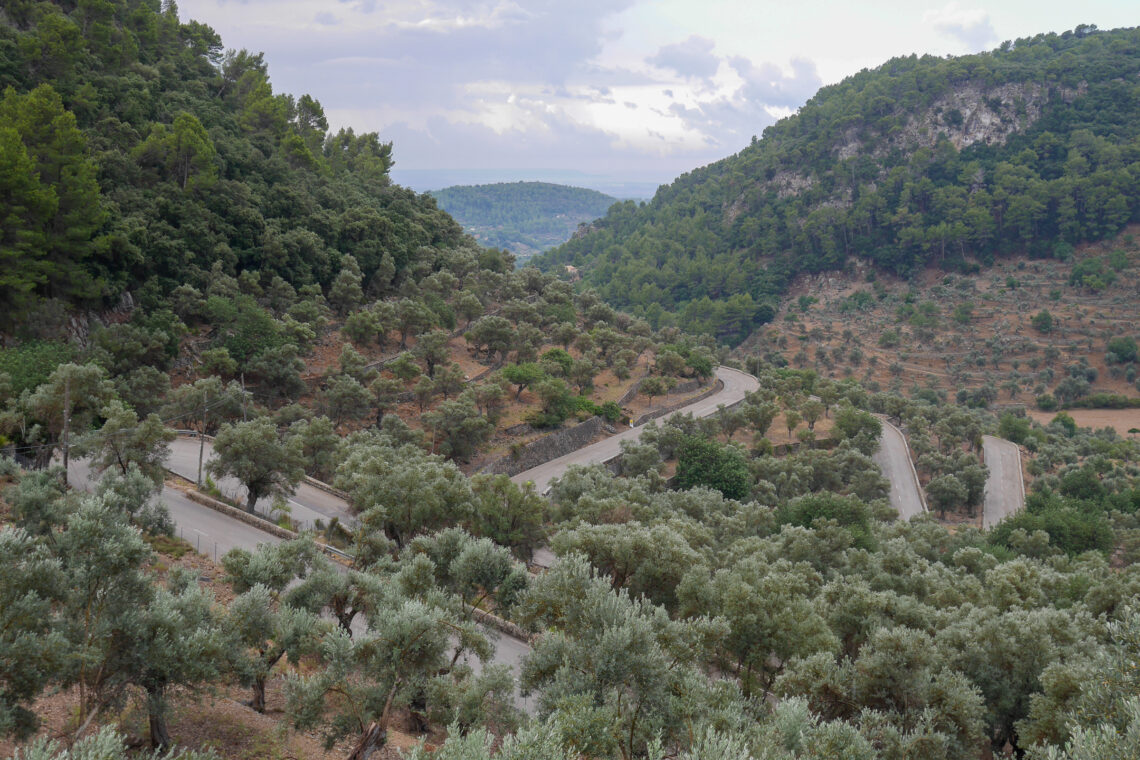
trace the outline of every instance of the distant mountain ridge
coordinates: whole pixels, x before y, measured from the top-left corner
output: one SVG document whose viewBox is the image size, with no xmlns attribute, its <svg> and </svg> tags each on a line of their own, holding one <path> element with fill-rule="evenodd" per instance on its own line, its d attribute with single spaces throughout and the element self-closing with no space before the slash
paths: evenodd
<svg viewBox="0 0 1140 760">
<path fill-rule="evenodd" d="M 403 167 L 398 162 L 391 171 L 392 181 L 421 193 L 429 193 L 449 187 L 525 182 L 541 182 L 594 190 L 621 200 L 649 200 L 661 185 L 671 180 L 672 172 L 621 169 L 612 174 L 602 174 L 576 170 L 547 168 L 453 169 L 415 169 Z"/>
<path fill-rule="evenodd" d="M 441 207 L 451 215 L 483 245 L 507 249 L 522 260 L 566 241 L 577 231 L 580 224 L 594 220 L 604 215 L 617 199 L 593 190 L 543 182 L 513 182 L 447 188 L 430 193 Z"/>
<path fill-rule="evenodd" d="M 775 301 L 795 274 L 841 268 L 852 255 L 903 276 L 929 265 L 953 267 L 1018 251 L 1049 257 L 1078 242 L 1112 236 L 1140 214 L 1140 32 L 1134 29 L 1103 31 L 1083 25 L 1072 31 L 1007 42 L 992 52 L 953 58 L 903 56 L 822 89 L 796 114 L 779 122 L 738 154 L 693 171 L 662 187 L 649 204 L 619 204 L 585 233 L 537 260 L 549 269 L 572 263 L 611 304 L 648 318 L 653 326 L 674 323 L 736 343 L 773 316 Z"/>
</svg>

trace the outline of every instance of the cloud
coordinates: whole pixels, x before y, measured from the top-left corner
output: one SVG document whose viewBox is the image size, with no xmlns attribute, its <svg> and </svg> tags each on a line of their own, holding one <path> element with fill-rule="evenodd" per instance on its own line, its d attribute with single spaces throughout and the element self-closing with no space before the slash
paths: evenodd
<svg viewBox="0 0 1140 760">
<path fill-rule="evenodd" d="M 952 2 L 940 9 L 926 12 L 923 17 L 923 23 L 932 26 L 937 30 L 954 38 L 963 44 L 968 51 L 974 52 L 984 50 L 997 41 L 997 35 L 988 13 L 981 9 L 972 9 L 960 8 L 956 2 Z"/>
<path fill-rule="evenodd" d="M 355 10 L 362 13 L 371 13 L 375 10 L 376 4 L 376 0 L 338 0 L 343 4 L 350 5 Z"/>
<path fill-rule="evenodd" d="M 228 8 L 220 30 L 228 44 L 266 51 L 276 89 L 298 95 L 307 92 L 320 99 L 333 129 L 350 126 L 358 132 L 374 131 L 393 143 L 398 169 L 522 167 L 570 167 L 602 173 L 651 171 L 658 182 L 738 150 L 774 120 L 773 112 L 797 108 L 820 86 L 814 63 L 796 59 L 787 67 L 717 56 L 713 40 L 698 35 L 621 58 L 606 55 L 622 11 L 640 0 L 424 0 L 273 0 L 184 0 L 184 9 L 197 5 Z M 223 17 L 201 8 L 203 18 Z"/>
<path fill-rule="evenodd" d="M 701 134 L 703 143 L 709 153 L 722 157 L 747 145 L 752 135 L 757 135 L 776 121 L 764 104 L 751 102 L 738 97 L 730 99 L 721 99 L 704 103 L 691 107 L 676 103 L 669 108 L 670 113 Z"/>
<path fill-rule="evenodd" d="M 685 78 L 710 79 L 715 75 L 722 60 L 711 52 L 715 45 L 713 40 L 703 37 L 693 35 L 684 41 L 662 47 L 655 56 L 646 61 L 660 68 L 673 71 Z"/>
<path fill-rule="evenodd" d="M 772 63 L 765 62 L 757 65 L 747 58 L 738 56 L 730 59 L 730 64 L 744 81 L 741 93 L 744 99 L 752 103 L 782 107 L 797 108 L 809 99 L 822 85 L 815 62 L 800 58 L 793 59 L 790 63 L 792 72 L 790 76 L 786 75 L 780 67 Z"/>
<path fill-rule="evenodd" d="M 535 166 L 544 167 L 574 166 L 587 170 L 603 170 L 611 167 L 613 159 L 619 150 L 615 136 L 593 126 L 577 123 L 561 112 L 549 113 L 540 125 L 518 124 L 518 128 L 500 132 L 481 123 L 462 121 L 454 116 L 441 115 L 430 117 L 424 125 L 411 125 L 405 122 L 395 122 L 381 132 L 382 139 L 393 141 L 396 166 L 407 163 L 403 157 L 416 156 L 414 168 L 448 168 L 460 166 L 489 169 L 494 168 Z"/>
</svg>

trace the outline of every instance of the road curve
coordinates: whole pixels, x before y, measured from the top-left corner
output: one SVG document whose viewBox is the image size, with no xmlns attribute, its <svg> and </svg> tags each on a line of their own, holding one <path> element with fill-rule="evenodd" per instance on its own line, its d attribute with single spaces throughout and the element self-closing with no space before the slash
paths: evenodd
<svg viewBox="0 0 1140 760">
<path fill-rule="evenodd" d="M 304 529 L 312 529 L 315 519 L 327 523 L 335 516 L 343 524 L 352 524 L 354 519 L 344 500 L 302 481 L 288 501 L 291 517 Z M 170 445 L 170 456 L 166 463 L 168 469 L 192 481 L 196 481 L 199 451 L 199 442 L 197 438 L 178 437 Z M 218 488 L 228 497 L 244 501 L 247 489 L 235 479 L 227 477 L 217 481 Z M 205 442 L 204 464 L 213 459 L 213 444 L 208 438 Z M 267 511 L 270 500 L 265 498 L 258 501 L 262 511 Z"/>
<path fill-rule="evenodd" d="M 278 543 L 281 539 L 189 500 L 180 492 L 168 486 L 163 488 L 161 498 L 168 507 L 182 537 L 200 549 L 203 554 L 220 557 L 233 548 L 244 548 L 253 552 L 260 543 Z M 535 479 L 541 491 L 570 464 L 605 461 L 620 452 L 620 441 L 638 437 L 645 426 L 640 426 L 519 475 L 525 480 Z M 676 411 L 702 417 L 715 413 L 720 404 L 729 405 L 742 401 L 746 394 L 759 388 L 757 379 L 743 372 L 722 367 L 717 369 L 717 375 L 725 387 L 713 396 Z M 294 518 L 308 521 L 338 516 L 345 520 L 349 516 L 348 505 L 338 497 L 302 483 L 290 501 Z M 199 446 L 197 439 L 179 438 L 171 443 L 171 455 L 166 465 L 173 471 L 192 480 L 196 480 Z M 490 631 L 495 644 L 494 662 L 509 665 L 517 674 L 522 660 L 530 650 L 528 644 Z M 89 491 L 95 478 L 84 460 L 72 460 L 69 468 L 71 484 Z M 222 479 L 218 485 L 227 494 L 244 497 L 244 487 L 231 479 Z M 535 708 L 532 699 L 524 699 L 516 691 L 516 704 L 532 714 Z M 211 443 L 206 441 L 205 461 L 209 461 L 213 453 Z"/>
<path fill-rule="evenodd" d="M 622 441 L 636 441 L 649 423 L 645 423 L 515 475 L 510 479 L 519 485 L 531 480 L 540 494 L 547 491 L 551 482 L 559 477 L 572 465 L 584 465 L 609 461 L 621 453 L 620 445 Z M 759 382 L 755 377 L 741 371 L 719 366 L 716 370 L 716 377 L 723 382 L 723 389 L 711 396 L 682 408 L 670 414 L 691 414 L 695 417 L 707 417 L 715 413 L 721 405 L 730 406 L 743 400 L 747 394 L 759 389 Z"/>
<path fill-rule="evenodd" d="M 989 471 L 984 489 L 983 528 L 990 529 L 1022 508 L 1025 502 L 1024 481 L 1021 465 L 1020 451 L 1015 443 L 986 434 L 982 437 L 984 461 Z"/>
<path fill-rule="evenodd" d="M 244 548 L 252 551 L 261 543 L 279 543 L 280 539 L 254 526 L 241 522 L 191 500 L 175 488 L 164 486 L 160 498 L 167 506 L 176 525 L 176 534 L 206 556 L 220 558 L 233 548 Z M 75 488 L 91 491 L 98 476 L 91 472 L 88 461 L 72 459 L 69 464 L 69 482 Z"/>
<path fill-rule="evenodd" d="M 926 506 L 905 438 L 902 432 L 887 420 L 880 417 L 882 428 L 879 448 L 872 457 L 890 483 L 889 499 L 891 506 L 895 508 L 901 519 L 908 520 L 926 512 Z"/>
</svg>

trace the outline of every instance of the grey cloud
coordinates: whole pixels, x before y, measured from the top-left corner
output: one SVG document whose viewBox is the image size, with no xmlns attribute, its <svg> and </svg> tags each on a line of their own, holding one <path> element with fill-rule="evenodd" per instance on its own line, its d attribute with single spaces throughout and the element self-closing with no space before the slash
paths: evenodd
<svg viewBox="0 0 1140 760">
<path fill-rule="evenodd" d="M 745 87 L 731 97 L 702 103 L 692 108 L 679 103 L 671 104 L 669 114 L 680 119 L 691 129 L 701 134 L 709 153 L 720 156 L 738 151 L 749 143 L 752 137 L 777 120 L 764 108 L 767 104 L 745 96 Z"/>
<path fill-rule="evenodd" d="M 353 29 L 346 23 L 336 35 L 312 34 L 312 30 L 279 32 L 263 43 L 271 61 L 285 60 L 300 73 L 320 63 L 342 59 L 373 58 L 408 62 L 408 66 L 373 65 L 371 74 L 373 78 L 412 77 L 418 82 L 443 81 L 459 84 L 494 79 L 559 87 L 590 69 L 589 61 L 599 53 L 603 43 L 602 20 L 630 5 L 634 0 L 585 0 L 572 4 L 543 0 L 526 3 L 525 12 L 509 15 L 507 22 L 491 26 L 472 25 L 445 27 L 388 25 L 379 29 Z M 310 72 L 308 78 L 327 89 L 330 84 L 327 72 Z M 355 5 L 370 0 L 348 0 Z"/>
<path fill-rule="evenodd" d="M 497 25 L 428 27 L 392 24 L 372 29 L 353 28 L 351 9 L 365 10 L 373 0 L 346 0 L 323 8 L 317 20 L 327 24 L 303 30 L 263 29 L 257 41 L 244 41 L 238 29 L 222 30 L 229 43 L 265 50 L 276 90 L 298 94 L 310 92 L 331 112 L 371 114 L 349 120 L 356 131 L 379 131 L 385 140 L 393 140 L 397 168 L 512 167 L 573 167 L 586 171 L 617 173 L 651 166 L 662 181 L 743 147 L 771 121 L 763 105 L 799 105 L 819 83 L 812 64 L 799 61 L 786 78 L 773 66 L 754 67 L 735 60 L 732 65 L 749 73 L 747 85 L 732 98 L 669 112 L 703 137 L 704 146 L 653 148 L 633 148 L 606 131 L 573 122 L 556 108 L 549 112 L 545 106 L 569 101 L 614 102 L 617 88 L 651 84 L 656 91 L 664 84 L 659 74 L 600 67 L 592 62 L 604 43 L 603 22 L 609 15 L 629 6 L 634 0 L 583 0 L 572 5 L 561 0 L 517 0 L 522 9 L 499 13 Z M 517 107 L 528 111 L 528 123 L 541 125 L 499 133 L 482 125 L 448 119 L 442 114 L 478 111 L 481 107 L 472 96 L 466 85 L 494 80 L 518 85 Z M 670 62 L 695 74 L 716 72 L 709 62 L 700 63 L 701 49 L 715 62 L 707 43 L 692 37 L 682 44 Z M 471 12 L 456 9 L 455 14 L 479 18 L 484 5 L 470 3 Z M 544 103 L 528 100 L 524 93 L 537 93 Z M 326 25 L 340 16 L 339 26 Z"/>
<path fill-rule="evenodd" d="M 335 26 L 341 24 L 338 18 L 331 13 L 326 11 L 317 13 L 314 19 L 315 22 L 324 26 Z"/>
<path fill-rule="evenodd" d="M 708 79 L 715 75 L 721 59 L 712 53 L 715 44 L 713 40 L 695 35 L 681 42 L 662 47 L 654 57 L 648 59 L 648 63 L 663 69 L 671 70 L 686 78 Z"/>
<path fill-rule="evenodd" d="M 988 15 L 976 18 L 965 21 L 941 21 L 935 24 L 936 29 L 957 39 L 971 51 L 978 51 L 985 50 L 999 39 Z"/>
<path fill-rule="evenodd" d="M 373 13 L 376 7 L 376 0 L 339 0 L 340 4 L 349 5 L 356 10 L 365 13 Z"/>
<path fill-rule="evenodd" d="M 746 100 L 760 104 L 792 108 L 799 107 L 821 87 L 822 83 L 814 62 L 804 59 L 795 59 L 791 60 L 792 76 L 785 76 L 782 70 L 774 64 L 765 62 L 758 66 L 748 59 L 740 56 L 730 59 L 731 65 L 745 81 L 741 94 Z"/>
</svg>

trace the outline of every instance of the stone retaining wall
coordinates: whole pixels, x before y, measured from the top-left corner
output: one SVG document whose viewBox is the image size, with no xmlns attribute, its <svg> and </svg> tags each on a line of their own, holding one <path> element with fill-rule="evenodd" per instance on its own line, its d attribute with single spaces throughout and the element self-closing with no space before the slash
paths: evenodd
<svg viewBox="0 0 1140 760">
<path fill-rule="evenodd" d="M 570 453 L 590 443 L 603 429 L 604 421 L 600 416 L 594 416 L 584 422 L 569 428 L 551 433 L 523 447 L 519 453 L 505 456 L 483 467 L 480 471 L 484 473 L 514 475 Z"/>
<path fill-rule="evenodd" d="M 704 392 L 695 397 L 681 400 L 663 408 L 646 413 L 633 422 L 633 428 L 642 425 L 652 420 L 660 418 L 691 404 L 701 401 L 720 391 L 724 386 L 723 382 L 719 379 Z M 691 391 L 699 387 L 699 381 L 691 381 L 698 383 Z M 681 384 L 676 388 L 682 388 Z"/>
<path fill-rule="evenodd" d="M 306 475 L 303 481 L 316 488 L 339 498 L 347 502 L 351 501 L 349 494 L 326 483 Z"/>
<path fill-rule="evenodd" d="M 473 609 L 472 616 L 476 622 L 493 627 L 506 635 L 526 643 L 532 643 L 533 637 L 519 626 L 492 613 L 483 610 Z"/>
<path fill-rule="evenodd" d="M 229 517 L 238 520 L 284 540 L 291 540 L 299 537 L 296 532 L 281 527 L 265 519 L 212 498 L 193 490 L 185 492 L 188 498 L 202 505 L 224 514 Z"/>
<path fill-rule="evenodd" d="M 640 390 L 641 383 L 644 378 L 642 378 L 634 382 L 628 390 L 616 401 L 619 406 L 624 406 L 634 399 Z"/>
</svg>

